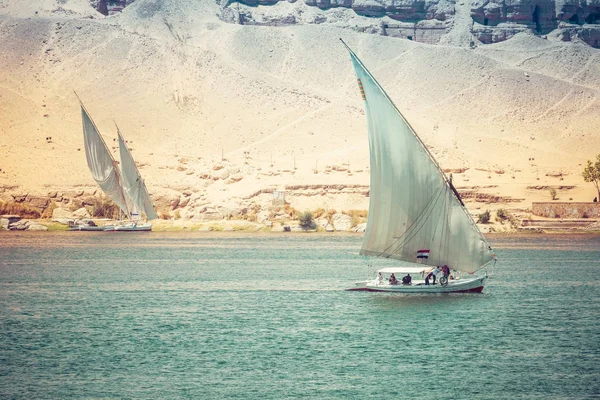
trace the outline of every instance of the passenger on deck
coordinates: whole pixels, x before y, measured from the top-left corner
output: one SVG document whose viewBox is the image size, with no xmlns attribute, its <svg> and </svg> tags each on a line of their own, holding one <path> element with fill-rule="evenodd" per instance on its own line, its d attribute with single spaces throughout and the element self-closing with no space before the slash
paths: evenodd
<svg viewBox="0 0 600 400">
<path fill-rule="evenodd" d="M 450 270 L 448 266 L 446 265 L 445 264 L 442 268 L 442 272 L 444 277 L 447 278 L 448 278 L 450 274 Z"/>
<path fill-rule="evenodd" d="M 410 285 L 412 281 L 412 276 L 411 278 L 410 274 L 408 274 L 402 278 L 402 284 L 405 285 Z"/>
<path fill-rule="evenodd" d="M 440 270 L 439 267 L 435 266 L 428 274 L 425 279 L 425 285 L 429 285 L 429 279 L 432 279 L 432 284 L 436 285 L 436 279 L 437 275 Z"/>
<path fill-rule="evenodd" d="M 389 284 L 392 285 L 397 285 L 398 283 L 398 282 L 394 274 L 395 273 L 392 273 L 389 279 Z"/>
<path fill-rule="evenodd" d="M 381 273 L 382 272 L 378 272 L 378 274 L 376 280 L 376 284 L 379 285 L 383 283 L 383 277 Z"/>
</svg>

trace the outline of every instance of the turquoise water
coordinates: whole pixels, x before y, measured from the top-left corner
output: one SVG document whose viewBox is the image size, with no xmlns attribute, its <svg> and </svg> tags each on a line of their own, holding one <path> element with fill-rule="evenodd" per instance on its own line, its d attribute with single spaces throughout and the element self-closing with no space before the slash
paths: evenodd
<svg viewBox="0 0 600 400">
<path fill-rule="evenodd" d="M 0 234 L 0 398 L 5 399 L 281 399 L 285 398 L 344 399 L 595 399 L 600 398 L 600 237 L 545 236 L 491 239 L 501 260 L 482 294 L 406 295 L 343 291 L 368 273 L 367 262 L 357 254 L 361 237 L 311 235 L 241 236 L 171 233 L 5 233 Z"/>
</svg>

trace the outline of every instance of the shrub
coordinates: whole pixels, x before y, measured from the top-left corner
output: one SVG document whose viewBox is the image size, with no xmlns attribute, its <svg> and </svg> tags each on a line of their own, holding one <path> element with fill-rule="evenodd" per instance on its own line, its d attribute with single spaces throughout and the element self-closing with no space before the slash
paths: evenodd
<svg viewBox="0 0 600 400">
<path fill-rule="evenodd" d="M 250 222 L 256 222 L 257 220 L 257 214 L 253 212 L 252 212 L 245 215 L 245 219 Z"/>
<path fill-rule="evenodd" d="M 91 199 L 92 204 L 90 208 L 91 208 L 90 213 L 93 217 L 102 218 L 112 218 L 110 219 L 118 218 L 120 210 L 118 206 L 111 200 L 107 197 L 103 196 L 99 198 L 95 197 Z"/>
<path fill-rule="evenodd" d="M 73 212 L 83 207 L 83 204 L 81 200 L 77 199 L 73 199 L 69 205 L 69 211 Z"/>
<path fill-rule="evenodd" d="M 490 212 L 491 211 L 487 210 L 486 211 L 478 215 L 478 223 L 486 224 L 489 223 L 491 217 Z"/>
<path fill-rule="evenodd" d="M 495 218 L 499 221 L 503 221 L 509 219 L 508 213 L 503 209 L 498 209 L 496 212 L 497 218 Z"/>
<path fill-rule="evenodd" d="M 315 218 L 319 218 L 325 215 L 326 214 L 326 210 L 322 208 L 317 208 L 313 213 L 313 217 Z"/>
<path fill-rule="evenodd" d="M 52 217 L 53 212 L 57 207 L 56 203 L 53 201 L 52 201 L 49 206 L 45 209 L 41 215 L 41 218 L 46 219 L 51 219 Z"/>
<path fill-rule="evenodd" d="M 313 215 L 311 211 L 307 210 L 306 211 L 298 213 L 297 216 L 300 226 L 304 228 L 310 228 L 313 224 Z"/>
<path fill-rule="evenodd" d="M 555 188 L 553 187 L 549 187 L 549 189 L 548 189 L 551 196 L 552 200 L 557 200 L 557 192 Z"/>
<path fill-rule="evenodd" d="M 334 215 L 338 212 L 334 209 L 330 209 L 329 211 L 328 209 L 325 215 L 325 219 L 326 218 L 329 224 L 333 225 L 333 215 Z"/>
<path fill-rule="evenodd" d="M 174 214 L 174 218 L 178 220 L 178 219 L 182 219 L 181 218 L 180 210 L 176 210 Z"/>
<path fill-rule="evenodd" d="M 38 209 L 25 204 L 13 202 L 6 202 L 0 201 L 0 215 L 7 214 L 12 214 L 21 216 L 23 218 L 35 219 L 40 218 L 41 213 Z"/>
<path fill-rule="evenodd" d="M 352 210 L 344 211 L 343 213 L 351 217 L 352 219 L 352 226 L 356 226 L 367 219 L 368 214 L 367 210 L 356 210 Z"/>
<path fill-rule="evenodd" d="M 296 217 L 298 213 L 297 210 L 290 206 L 289 203 L 285 203 L 283 208 L 285 213 L 286 213 L 291 217 L 289 218 L 294 218 Z"/>
<path fill-rule="evenodd" d="M 170 217 L 170 212 L 165 208 L 161 208 L 163 209 L 159 209 L 155 210 L 157 211 L 158 218 L 164 220 L 169 220 L 171 216 Z"/>
</svg>

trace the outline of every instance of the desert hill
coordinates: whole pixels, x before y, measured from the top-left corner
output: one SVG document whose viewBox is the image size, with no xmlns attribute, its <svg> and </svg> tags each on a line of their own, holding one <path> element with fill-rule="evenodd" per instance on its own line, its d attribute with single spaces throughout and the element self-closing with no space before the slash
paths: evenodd
<svg viewBox="0 0 600 400">
<path fill-rule="evenodd" d="M 183 218 L 211 217 L 254 204 L 268 204 L 272 188 L 288 187 L 288 200 L 294 208 L 367 209 L 368 149 L 364 112 L 348 54 L 337 38 L 343 38 L 369 68 L 433 152 L 444 169 L 454 171 L 455 184 L 471 199 L 480 199 L 468 206 L 475 213 L 493 201 L 507 208 L 526 209 L 533 200 L 550 199 L 546 187 L 558 186 L 561 200 L 589 201 L 596 191 L 580 177 L 583 164 L 600 152 L 600 51 L 580 42 L 563 42 L 522 33 L 504 42 L 470 48 L 453 44 L 452 37 L 462 37 L 456 29 L 438 46 L 361 33 L 333 26 L 309 25 L 268 27 L 228 24 L 219 18 L 219 5 L 209 0 L 137 0 L 117 15 L 105 17 L 90 7 L 88 0 L 0 0 L 0 181 L 4 198 L 31 195 L 94 193 L 97 187 L 88 172 L 83 149 L 79 104 L 72 90 L 77 92 L 109 144 L 116 146 L 115 119 L 129 143 L 149 190 L 161 207 L 180 208 Z"/>
</svg>

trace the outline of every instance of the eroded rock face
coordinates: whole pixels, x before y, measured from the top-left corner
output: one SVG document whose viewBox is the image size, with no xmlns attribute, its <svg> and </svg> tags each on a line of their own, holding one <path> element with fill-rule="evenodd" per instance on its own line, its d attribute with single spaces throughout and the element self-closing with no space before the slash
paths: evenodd
<svg viewBox="0 0 600 400">
<path fill-rule="evenodd" d="M 425 43 L 436 44 L 447 33 L 457 13 L 457 7 L 469 7 L 473 24 L 471 32 L 478 41 L 488 44 L 506 40 L 518 33 L 528 31 L 543 36 L 557 29 L 556 37 L 567 42 L 577 37 L 593 47 L 600 48 L 600 0 L 467 0 L 463 1 L 449 0 L 237 0 L 215 0 L 221 7 L 220 19 L 237 24 L 275 26 L 301 24 L 321 24 L 326 23 L 363 32 L 407 39 Z M 90 4 L 97 10 L 105 15 L 111 15 L 121 11 L 136 0 L 90 0 Z"/>
<path fill-rule="evenodd" d="M 566 32 L 559 36 L 566 41 L 570 41 L 575 35 L 593 47 L 599 48 L 600 26 L 593 26 L 600 24 L 600 0 L 472 0 L 471 5 L 471 16 L 474 22 L 473 33 L 476 38 L 484 43 L 491 43 L 507 39 L 519 32 L 529 30 L 537 34 L 545 35 L 556 29 Z"/>
<path fill-rule="evenodd" d="M 308 0 L 295 2 L 293 7 L 267 7 L 260 9 L 256 5 L 269 5 L 286 2 L 244 0 L 222 3 L 221 18 L 231 23 L 273 26 L 291 24 L 317 24 L 328 23 L 362 32 L 396 37 L 433 44 L 437 43 L 447 33 L 456 15 L 458 7 L 469 7 L 473 24 L 471 30 L 473 37 L 483 43 L 493 43 L 507 40 L 519 32 L 530 31 L 539 35 L 545 35 L 555 30 L 559 31 L 556 36 L 568 42 L 576 36 L 591 46 L 599 48 L 600 30 L 600 0 L 472 0 L 458 3 L 454 0 Z"/>
<path fill-rule="evenodd" d="M 128 5 L 134 2 L 136 0 L 90 0 L 90 3 L 96 10 L 105 15 L 112 15 L 120 12 Z"/>
</svg>

